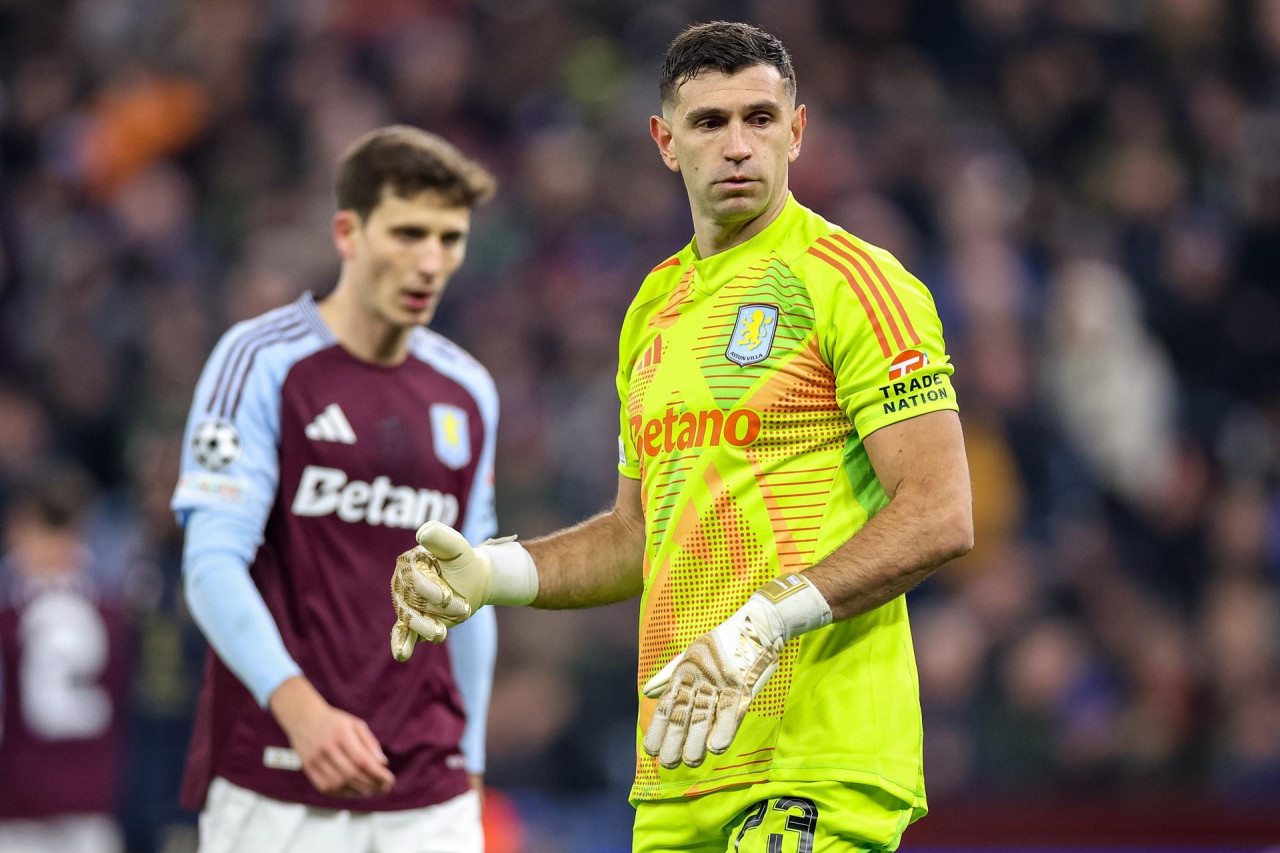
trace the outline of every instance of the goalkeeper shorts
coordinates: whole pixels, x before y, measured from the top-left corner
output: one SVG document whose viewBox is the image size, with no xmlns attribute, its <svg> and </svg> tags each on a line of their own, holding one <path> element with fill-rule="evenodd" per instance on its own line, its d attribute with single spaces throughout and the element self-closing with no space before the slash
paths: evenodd
<svg viewBox="0 0 1280 853">
<path fill-rule="evenodd" d="M 847 853 L 895 850 L 914 810 L 880 789 L 840 782 L 768 782 L 686 798 L 639 802 L 636 807 L 632 853 L 771 853 L 779 850 L 806 853 Z"/>
</svg>

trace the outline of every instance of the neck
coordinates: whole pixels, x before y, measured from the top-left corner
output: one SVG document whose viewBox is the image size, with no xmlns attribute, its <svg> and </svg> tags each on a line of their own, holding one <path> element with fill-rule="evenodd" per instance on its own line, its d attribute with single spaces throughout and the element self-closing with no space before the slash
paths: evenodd
<svg viewBox="0 0 1280 853">
<path fill-rule="evenodd" d="M 706 258 L 735 247 L 749 240 L 761 232 L 778 217 L 786 203 L 788 195 L 786 184 L 780 194 L 767 208 L 753 218 L 730 222 L 718 222 L 708 217 L 703 218 L 699 221 L 695 220 L 695 231 L 700 257 Z"/>
<path fill-rule="evenodd" d="M 408 354 L 409 338 L 412 328 L 392 324 L 374 314 L 359 302 L 345 267 L 335 290 L 319 304 L 318 309 L 322 318 L 343 348 L 362 361 L 385 366 L 395 366 L 404 361 Z"/>
</svg>

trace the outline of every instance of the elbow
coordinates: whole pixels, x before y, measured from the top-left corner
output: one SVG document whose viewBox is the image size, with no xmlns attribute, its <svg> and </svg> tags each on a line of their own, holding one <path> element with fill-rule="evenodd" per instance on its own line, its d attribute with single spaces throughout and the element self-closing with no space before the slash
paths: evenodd
<svg viewBox="0 0 1280 853">
<path fill-rule="evenodd" d="M 961 557 L 969 553 L 974 548 L 974 529 L 971 503 L 967 501 L 940 515 L 943 521 L 938 532 L 937 540 L 940 562 L 946 562 Z"/>
</svg>

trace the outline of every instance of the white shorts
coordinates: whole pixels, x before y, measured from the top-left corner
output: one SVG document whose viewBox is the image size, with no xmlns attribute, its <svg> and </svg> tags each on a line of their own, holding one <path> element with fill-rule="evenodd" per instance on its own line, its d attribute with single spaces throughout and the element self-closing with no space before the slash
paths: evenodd
<svg viewBox="0 0 1280 853">
<path fill-rule="evenodd" d="M 69 815 L 38 820 L 0 820 L 0 853 L 121 853 L 124 849 L 122 834 L 114 818 L 106 815 Z"/>
<path fill-rule="evenodd" d="M 416 809 L 376 812 L 324 809 L 272 799 L 218 777 L 212 783 L 199 822 L 199 853 L 360 853 L 484 853 L 479 794 L 473 790 L 436 805 Z"/>
</svg>

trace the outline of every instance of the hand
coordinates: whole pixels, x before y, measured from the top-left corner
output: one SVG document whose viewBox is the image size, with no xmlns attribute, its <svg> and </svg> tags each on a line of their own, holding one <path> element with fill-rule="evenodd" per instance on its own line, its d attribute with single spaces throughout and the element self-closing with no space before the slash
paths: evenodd
<svg viewBox="0 0 1280 853">
<path fill-rule="evenodd" d="M 643 749 L 670 770 L 682 762 L 691 767 L 701 766 L 708 752 L 721 755 L 728 749 L 751 702 L 777 668 L 786 628 L 772 603 L 755 594 L 725 622 L 694 640 L 685 652 L 672 659 L 644 687 L 643 693 L 650 698 L 661 697 L 644 738 Z"/>
<path fill-rule="evenodd" d="M 398 661 L 407 661 L 418 638 L 434 643 L 442 642 L 449 628 L 464 621 L 485 604 L 529 604 L 536 598 L 538 587 L 537 571 L 530 554 L 513 539 L 492 540 L 473 548 L 459 532 L 439 522 L 429 521 L 416 532 L 419 547 L 400 555 L 390 586 L 397 617 L 391 636 L 392 653 Z"/>
<path fill-rule="evenodd" d="M 423 547 L 419 546 L 399 555 L 391 582 L 391 593 L 397 618 L 391 632 L 391 645 L 394 658 L 402 662 L 410 658 L 418 637 L 433 643 L 443 642 L 449 627 L 465 620 L 472 611 L 468 601 L 455 593 L 452 587 L 443 579 L 438 559 Z"/>
<path fill-rule="evenodd" d="M 270 709 L 302 761 L 302 769 L 313 786 L 322 793 L 343 797 L 368 796 L 388 792 L 396 779 L 387 767 L 388 761 L 378 742 L 364 721 L 328 704 L 305 678 L 295 676 L 288 679 L 272 693 L 268 701 Z"/>
</svg>

